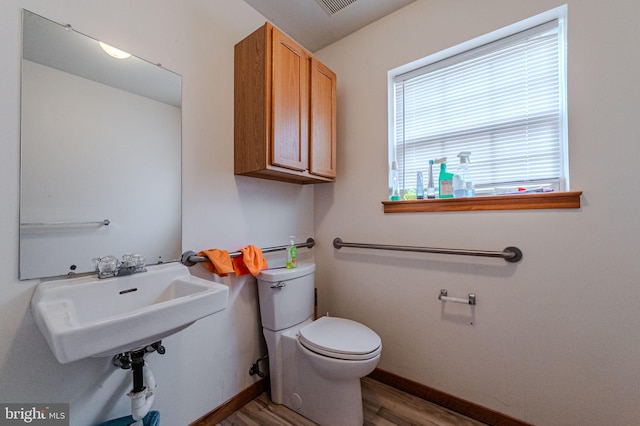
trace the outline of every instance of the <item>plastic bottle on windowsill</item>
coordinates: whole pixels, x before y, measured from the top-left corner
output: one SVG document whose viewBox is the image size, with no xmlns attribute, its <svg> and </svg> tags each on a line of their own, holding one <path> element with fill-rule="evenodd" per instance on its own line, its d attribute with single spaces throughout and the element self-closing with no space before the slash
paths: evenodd
<svg viewBox="0 0 640 426">
<path fill-rule="evenodd" d="M 416 198 L 419 199 L 424 199 L 424 194 L 423 179 L 422 172 L 418 171 L 417 174 L 417 181 Z"/>
<path fill-rule="evenodd" d="M 460 161 L 457 172 L 454 174 L 452 183 L 453 187 L 453 196 L 457 198 L 462 197 L 471 197 L 475 195 L 475 186 L 469 168 L 470 159 L 469 159 L 471 152 L 467 151 L 463 151 L 458 154 Z"/>
<path fill-rule="evenodd" d="M 434 160 L 429 160 L 429 172 L 427 188 L 427 197 L 428 199 L 432 199 L 436 198 L 433 175 L 433 168 Z"/>
<path fill-rule="evenodd" d="M 391 170 L 391 184 L 392 182 L 391 193 L 389 199 L 392 201 L 400 201 L 399 185 L 398 176 L 397 165 L 396 161 L 393 160 Z"/>
<path fill-rule="evenodd" d="M 436 163 L 440 163 L 440 171 L 438 179 L 439 183 L 439 198 L 453 198 L 453 174 L 446 171 L 446 157 L 442 158 L 443 159 L 436 160 Z"/>
</svg>

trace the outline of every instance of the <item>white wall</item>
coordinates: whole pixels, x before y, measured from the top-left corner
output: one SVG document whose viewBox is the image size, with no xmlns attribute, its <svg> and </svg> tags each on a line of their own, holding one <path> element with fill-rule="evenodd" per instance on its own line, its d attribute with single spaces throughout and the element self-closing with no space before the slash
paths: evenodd
<svg viewBox="0 0 640 426">
<path fill-rule="evenodd" d="M 286 244 L 292 233 L 301 241 L 313 235 L 313 188 L 233 176 L 233 45 L 264 23 L 265 19 L 242 1 L 194 0 L 187 2 L 164 0 L 115 1 L 45 0 L 8 0 L 0 3 L 0 125 L 1 138 L 0 173 L 0 249 L 0 402 L 71 402 L 71 425 L 85 426 L 130 413 L 129 400 L 125 395 L 132 387 L 130 373 L 112 368 L 108 358 L 87 359 L 65 365 L 58 364 L 33 321 L 29 305 L 37 281 L 18 282 L 21 8 L 25 8 L 55 21 L 72 24 L 78 31 L 113 44 L 182 75 L 183 79 L 183 250 L 197 250 L 213 247 L 235 250 L 251 243 L 261 247 Z M 163 425 L 186 425 L 218 406 L 251 384 L 255 379 L 248 375 L 250 365 L 265 352 L 258 319 L 257 293 L 253 279 L 225 280 L 231 290 L 228 308 L 165 340 L 166 356 L 152 354 L 148 359 L 160 386 L 153 407 L 161 412 Z M 272 266 L 285 261 L 280 254 L 267 258 Z M 309 257 L 313 252 L 303 248 L 299 254 Z M 193 267 L 194 274 L 205 275 L 200 267 Z"/>
<path fill-rule="evenodd" d="M 383 214 L 381 202 L 387 196 L 387 71 L 393 68 L 561 5 L 561 0 L 420 0 L 315 54 L 338 74 L 338 180 L 334 185 L 315 188 L 316 261 L 318 265 L 319 311 L 355 319 L 372 327 L 382 336 L 383 352 L 379 368 L 537 425 L 627 425 L 640 423 L 640 363 L 638 359 L 640 312 L 639 220 L 636 161 L 639 157 L 640 64 L 637 42 L 640 38 L 640 3 L 634 0 L 568 0 L 568 91 L 571 189 L 584 191 L 581 210 L 564 210 Z M 515 244 L 524 252 L 524 259 L 516 265 L 499 260 L 330 248 L 333 237 L 342 237 L 343 241 L 496 250 Z M 478 307 L 440 303 L 437 298 L 440 288 L 448 288 L 450 295 L 463 297 L 470 292 L 477 293 Z"/>
</svg>

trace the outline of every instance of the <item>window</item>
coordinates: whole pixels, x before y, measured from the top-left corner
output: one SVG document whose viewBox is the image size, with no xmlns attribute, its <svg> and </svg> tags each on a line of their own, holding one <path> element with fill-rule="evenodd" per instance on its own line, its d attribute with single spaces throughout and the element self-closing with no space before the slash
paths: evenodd
<svg viewBox="0 0 640 426">
<path fill-rule="evenodd" d="M 454 173 L 460 160 L 456 156 L 463 151 L 471 151 L 470 168 L 478 195 L 507 192 L 519 187 L 534 188 L 551 188 L 555 191 L 569 191 L 566 126 L 566 95 L 565 24 L 566 6 L 564 6 L 390 72 L 390 125 L 389 170 L 393 162 L 397 164 L 400 198 L 411 198 L 415 190 L 417 172 L 423 172 L 426 185 L 429 161 L 447 156 L 447 170 Z M 439 169 L 436 164 L 433 171 L 436 189 Z"/>
</svg>

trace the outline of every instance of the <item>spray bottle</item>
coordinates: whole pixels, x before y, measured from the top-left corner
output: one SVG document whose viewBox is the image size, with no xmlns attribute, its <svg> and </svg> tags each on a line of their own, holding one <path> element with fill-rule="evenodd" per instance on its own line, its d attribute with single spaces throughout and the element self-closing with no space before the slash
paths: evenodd
<svg viewBox="0 0 640 426">
<path fill-rule="evenodd" d="M 286 269 L 292 269 L 297 267 L 297 249 L 294 242 L 295 236 L 290 236 L 290 243 L 288 247 L 287 248 L 287 256 Z"/>
<path fill-rule="evenodd" d="M 453 197 L 471 197 L 475 195 L 475 188 L 472 177 L 469 171 L 469 164 L 470 162 L 469 157 L 471 152 L 467 151 L 459 152 L 460 163 L 457 171 L 453 178 Z"/>
</svg>

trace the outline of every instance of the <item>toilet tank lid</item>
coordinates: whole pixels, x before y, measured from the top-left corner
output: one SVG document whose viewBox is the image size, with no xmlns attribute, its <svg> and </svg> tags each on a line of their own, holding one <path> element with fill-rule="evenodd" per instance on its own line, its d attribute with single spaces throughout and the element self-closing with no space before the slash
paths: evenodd
<svg viewBox="0 0 640 426">
<path fill-rule="evenodd" d="M 315 270 L 315 263 L 299 262 L 298 261 L 297 268 L 287 269 L 284 267 L 262 270 L 258 275 L 256 279 L 269 282 L 276 282 L 289 280 L 312 274 Z"/>
</svg>

